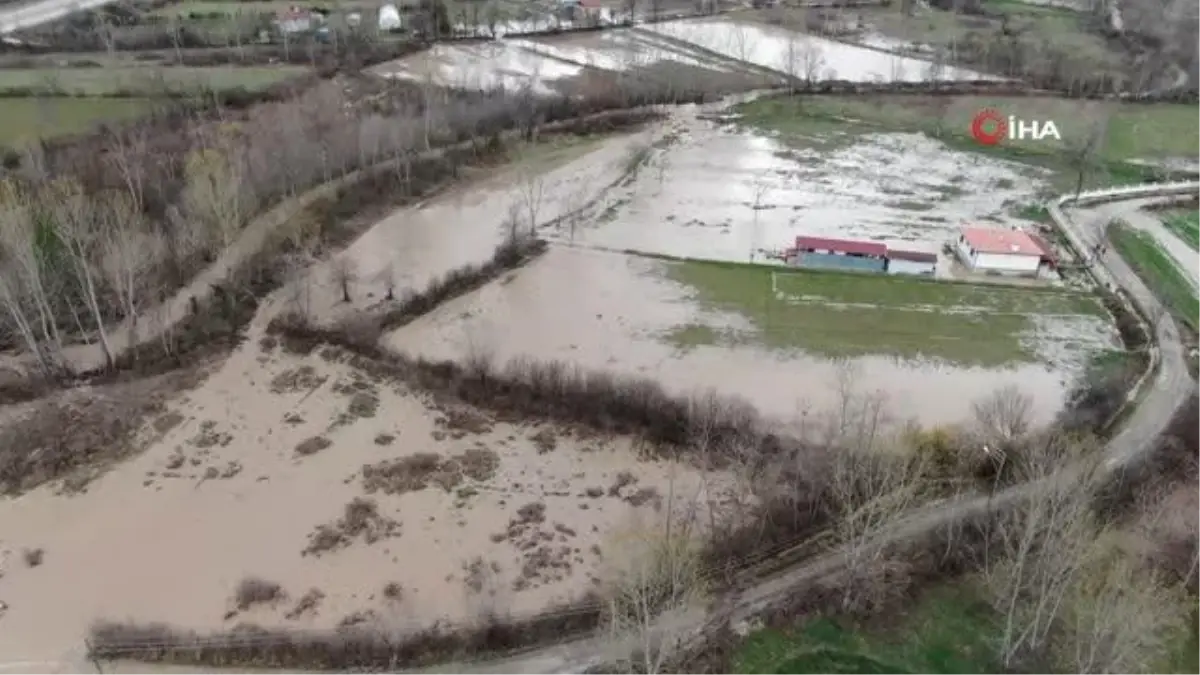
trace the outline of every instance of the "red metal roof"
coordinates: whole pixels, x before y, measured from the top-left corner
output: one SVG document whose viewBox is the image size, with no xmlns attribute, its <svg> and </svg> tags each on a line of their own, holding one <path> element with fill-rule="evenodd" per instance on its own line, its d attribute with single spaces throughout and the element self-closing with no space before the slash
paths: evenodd
<svg viewBox="0 0 1200 675">
<path fill-rule="evenodd" d="M 1058 265 L 1058 258 L 1053 248 L 1048 241 L 1039 234 L 1034 232 L 1029 232 L 1028 235 L 1042 250 L 1042 256 L 1043 260 L 1055 265 Z"/>
<path fill-rule="evenodd" d="M 887 255 L 887 246 L 881 243 L 844 240 L 816 237 L 800 236 L 795 239 L 795 249 L 800 250 L 827 250 L 841 253 L 883 257 Z"/>
<path fill-rule="evenodd" d="M 936 263 L 938 258 L 937 254 L 922 251 L 904 250 L 896 250 L 888 248 L 888 258 L 892 259 L 909 261 L 913 262 Z"/>
<path fill-rule="evenodd" d="M 968 245 L 976 251 L 982 253 L 1036 256 L 1042 257 L 1046 252 L 1026 233 L 1020 230 L 965 227 L 960 232 Z"/>
</svg>

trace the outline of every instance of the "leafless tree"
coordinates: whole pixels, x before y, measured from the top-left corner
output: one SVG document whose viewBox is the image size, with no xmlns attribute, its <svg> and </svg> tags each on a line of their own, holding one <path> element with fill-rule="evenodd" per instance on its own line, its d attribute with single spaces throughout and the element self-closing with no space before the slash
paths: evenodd
<svg viewBox="0 0 1200 675">
<path fill-rule="evenodd" d="M 386 291 L 385 300 L 390 301 L 395 300 L 395 291 L 398 281 L 394 263 L 389 263 L 381 273 L 381 277 Z"/>
<path fill-rule="evenodd" d="M 1004 619 L 1000 639 L 1001 655 L 1006 666 L 1013 665 L 1023 655 L 1047 646 L 1056 619 L 1067 595 L 1076 583 L 1095 533 L 1091 512 L 1091 498 L 1099 465 L 1094 452 L 1090 453 L 1075 440 L 1056 436 L 1036 445 L 1023 454 L 1018 470 L 1021 478 L 1037 484 L 1028 499 L 995 517 L 992 528 L 995 544 L 985 559 L 985 576 L 993 594 L 995 606 Z M 1068 465 L 1078 467 L 1067 474 L 1056 473 Z"/>
<path fill-rule="evenodd" d="M 1113 109 L 1105 102 L 1088 105 L 1083 112 L 1083 117 L 1088 121 L 1083 134 L 1066 138 L 1066 157 L 1076 174 L 1075 198 L 1079 197 L 1086 179 L 1099 163 L 1103 155 L 1107 142 L 1108 122 Z"/>
<path fill-rule="evenodd" d="M 884 534 L 893 527 L 900 517 L 920 502 L 925 490 L 922 478 L 922 468 L 919 463 L 882 452 L 852 448 L 837 450 L 829 486 L 837 511 L 835 527 L 838 542 L 843 546 L 851 581 L 844 586 L 842 602 L 844 610 L 853 610 L 876 599 L 860 595 L 862 590 L 873 590 L 873 585 L 860 583 L 889 563 L 885 557 Z"/>
<path fill-rule="evenodd" d="M 155 233 L 145 231 L 140 224 L 140 214 L 135 209 L 132 199 L 123 193 L 114 193 L 106 196 L 96 207 L 103 233 L 100 265 L 107 287 L 113 290 L 117 305 L 129 327 L 131 344 L 136 343 L 138 335 L 139 304 L 146 291 L 149 280 L 148 276 L 157 261 L 162 260 L 162 242 Z"/>
<path fill-rule="evenodd" d="M 52 306 L 47 275 L 55 273 L 44 269 L 35 238 L 37 229 L 35 221 L 37 204 L 33 202 L 28 191 L 16 187 L 11 183 L 0 183 L 0 250 L 3 254 L 0 267 L 0 293 L 10 317 L 46 375 L 56 375 L 60 369 L 63 342 Z"/>
<path fill-rule="evenodd" d="M 1191 605 L 1183 588 L 1170 586 L 1153 570 L 1146 570 L 1132 552 L 1121 548 L 1116 542 L 1124 534 L 1111 531 L 1094 534 L 1089 558 L 1064 603 L 1064 610 L 1060 625 L 1066 634 L 1060 644 L 1058 659 L 1074 673 L 1111 673 L 1154 672 L 1160 655 L 1169 651 L 1172 636 L 1182 634 L 1186 629 L 1184 619 Z"/>
<path fill-rule="evenodd" d="M 332 264 L 332 275 L 334 282 L 340 290 L 343 303 L 349 303 L 352 301 L 350 290 L 351 286 L 355 280 L 356 276 L 352 262 L 348 255 L 343 254 L 335 258 Z"/>
<path fill-rule="evenodd" d="M 194 152 L 187 162 L 187 181 L 183 196 L 184 207 L 187 214 L 198 219 L 207 226 L 210 240 L 222 249 L 230 245 L 241 228 L 243 212 L 244 192 L 246 181 L 236 159 L 225 152 L 221 146 L 209 146 Z"/>
<path fill-rule="evenodd" d="M 1010 384 L 1002 387 L 988 395 L 973 402 L 972 409 L 976 424 L 987 442 L 1002 444 L 1008 443 L 1020 438 L 1029 430 L 1033 405 L 1032 399 L 1015 385 Z"/>
<path fill-rule="evenodd" d="M 111 367 L 115 364 L 115 358 L 105 324 L 105 313 L 100 301 L 102 279 L 102 271 L 95 262 L 103 249 L 105 234 L 96 207 L 85 195 L 82 186 L 70 179 L 59 179 L 44 187 L 39 195 L 50 215 L 50 219 L 57 239 L 62 243 L 81 289 L 81 295 L 94 321 L 106 364 Z"/>
<path fill-rule="evenodd" d="M 616 639 L 632 634 L 638 641 L 638 671 L 650 674 L 660 673 L 671 650 L 674 635 L 660 628 L 657 620 L 665 614 L 684 609 L 704 596 L 704 580 L 697 539 L 693 535 L 691 523 L 678 515 L 675 509 L 668 507 L 664 513 L 664 523 L 648 527 L 636 526 L 630 536 L 621 538 L 620 550 L 605 558 L 613 562 L 604 590 L 607 603 L 606 613 L 612 635 Z"/>
<path fill-rule="evenodd" d="M 543 178 L 535 173 L 533 169 L 527 168 L 520 172 L 520 199 L 529 223 L 529 235 L 537 237 L 538 218 L 542 206 L 545 191 Z"/>
<path fill-rule="evenodd" d="M 820 73 L 826 62 L 822 48 L 817 44 L 810 40 L 806 40 L 802 46 L 800 54 L 802 69 L 802 73 L 805 83 L 810 86 L 817 81 Z"/>
</svg>

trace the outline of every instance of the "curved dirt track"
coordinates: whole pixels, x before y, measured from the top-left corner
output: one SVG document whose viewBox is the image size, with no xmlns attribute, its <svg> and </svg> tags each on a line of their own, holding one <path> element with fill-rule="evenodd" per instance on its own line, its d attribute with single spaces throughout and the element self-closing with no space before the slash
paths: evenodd
<svg viewBox="0 0 1200 675">
<path fill-rule="evenodd" d="M 1104 470 L 1116 473 L 1132 466 L 1154 448 L 1159 435 L 1196 386 L 1187 374 L 1186 352 L 1173 321 L 1160 321 L 1155 329 L 1161 363 L 1140 403 L 1106 447 Z M 580 672 L 628 659 L 644 645 L 644 635 L 615 636 L 603 633 L 493 659 L 443 664 L 414 672 L 441 673 L 547 673 Z M 1083 467 L 1072 466 L 1044 480 L 1013 487 L 992 497 L 982 496 L 932 504 L 902 520 L 887 537 L 887 541 L 900 541 L 930 533 L 936 528 L 1020 501 L 1053 483 L 1078 480 Z M 750 618 L 786 595 L 842 572 L 847 552 L 837 550 L 766 578 L 724 601 L 718 615 L 734 622 Z M 1075 239 L 1088 245 L 1103 240 L 1105 226 L 1121 201 L 1089 208 L 1067 208 L 1064 226 Z M 1153 312 L 1161 305 L 1123 260 L 1110 251 L 1099 260 L 1098 276 L 1124 288 L 1141 306 Z M 661 617 L 653 628 L 658 635 L 685 642 L 701 639 L 712 615 L 704 607 L 697 607 Z M 108 664 L 105 669 L 123 672 L 201 672 L 197 669 L 123 662 Z M 76 671 L 89 665 L 77 659 L 71 669 Z M 1135 211 L 1144 199 L 1126 201 Z"/>
</svg>

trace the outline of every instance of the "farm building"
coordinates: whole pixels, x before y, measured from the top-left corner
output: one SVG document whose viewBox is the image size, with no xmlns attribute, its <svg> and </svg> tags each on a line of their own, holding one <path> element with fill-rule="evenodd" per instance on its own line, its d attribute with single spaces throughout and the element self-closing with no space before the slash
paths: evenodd
<svg viewBox="0 0 1200 675">
<path fill-rule="evenodd" d="M 894 250 L 889 248 L 887 252 L 887 262 L 886 271 L 890 274 L 935 275 L 938 257 L 936 253 L 906 250 Z"/>
<path fill-rule="evenodd" d="M 793 266 L 854 271 L 875 272 L 884 272 L 887 265 L 887 248 L 884 244 L 873 242 L 863 242 L 815 237 L 800 236 L 796 238 L 794 248 L 788 252 L 788 263 Z"/>
<path fill-rule="evenodd" d="M 1038 274 L 1046 254 L 1036 241 L 1023 231 L 1015 229 L 968 228 L 962 229 L 954 247 L 958 255 L 970 270 L 978 272 L 1034 276 Z"/>
</svg>

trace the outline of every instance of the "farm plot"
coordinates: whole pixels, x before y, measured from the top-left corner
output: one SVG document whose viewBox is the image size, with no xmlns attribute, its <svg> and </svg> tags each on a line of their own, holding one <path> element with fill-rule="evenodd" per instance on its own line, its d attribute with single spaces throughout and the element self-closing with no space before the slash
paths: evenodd
<svg viewBox="0 0 1200 675">
<path fill-rule="evenodd" d="M 778 73 L 806 79 L 864 81 L 925 81 L 934 73 L 940 80 L 965 80 L 993 79 L 986 75 L 959 68 L 939 67 L 935 70 L 929 62 L 815 37 L 780 27 L 726 18 L 708 18 L 647 24 L 644 29 L 727 57 L 769 69 Z"/>
<path fill-rule="evenodd" d="M 172 92 L 198 92 L 206 90 L 246 89 L 251 90 L 263 89 L 279 82 L 309 72 L 307 68 L 298 66 L 244 67 L 125 67 L 64 69 L 0 69 L 0 89 L 21 90 L 78 96 L 106 96 L 119 93 L 149 95 Z"/>
<path fill-rule="evenodd" d="M 775 139 L 727 125 L 722 127 L 680 113 L 670 143 L 644 148 L 636 178 L 607 194 L 603 213 L 574 232 L 574 242 L 612 249 L 744 262 L 760 258 L 759 249 L 785 249 L 800 235 L 883 241 L 898 248 L 939 252 L 965 222 L 991 221 L 1000 226 L 1025 222 L 1012 216 L 1006 204 L 1033 201 L 1040 188 L 1044 170 L 945 148 L 944 144 L 916 134 L 857 135 L 837 123 L 806 125 L 806 135 Z"/>
<path fill-rule="evenodd" d="M 502 89 L 516 91 L 528 87 L 536 94 L 549 95 L 556 92 L 554 82 L 580 75 L 584 67 L 550 58 L 524 49 L 507 41 L 470 44 L 436 44 L 428 50 L 374 67 L 371 72 L 386 78 L 397 78 L 456 89 Z"/>
<path fill-rule="evenodd" d="M 769 84 L 766 77 L 734 62 L 633 29 L 619 28 L 603 32 L 561 35 L 538 38 L 517 38 L 478 44 L 439 44 L 427 51 L 374 67 L 375 74 L 461 89 L 500 89 L 517 90 L 527 87 L 539 94 L 569 93 L 577 86 L 587 87 L 593 79 L 606 80 L 617 74 L 665 78 L 676 81 L 703 83 L 713 91 L 726 87 L 744 89 Z"/>
<path fill-rule="evenodd" d="M 122 121 L 138 117 L 153 109 L 156 102 L 151 99 L 125 98 L 86 98 L 48 97 L 44 98 L 6 98 L 0 108 L 0 146 L 9 146 L 36 139 L 84 132 L 101 123 Z"/>
<path fill-rule="evenodd" d="M 855 390 L 885 397 L 888 414 L 932 424 L 959 422 L 969 414 L 971 400 L 1011 383 L 1031 394 L 1043 421 L 1060 408 L 1067 388 L 1090 354 L 1114 345 L 1114 334 L 1098 304 L 1085 295 L 1013 291 L 1002 288 L 948 285 L 883 278 L 858 279 L 842 275 L 790 277 L 772 294 L 773 267 L 674 262 L 579 248 L 559 247 L 507 280 L 451 303 L 388 336 L 390 347 L 433 358 L 460 358 L 483 355 L 502 361 L 520 357 L 564 360 L 584 367 L 645 375 L 683 393 L 712 387 L 743 397 L 767 414 L 790 421 L 803 412 L 829 410 L 850 380 Z"/>
</svg>

